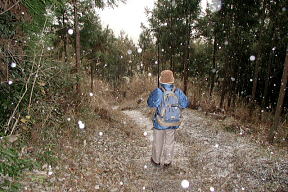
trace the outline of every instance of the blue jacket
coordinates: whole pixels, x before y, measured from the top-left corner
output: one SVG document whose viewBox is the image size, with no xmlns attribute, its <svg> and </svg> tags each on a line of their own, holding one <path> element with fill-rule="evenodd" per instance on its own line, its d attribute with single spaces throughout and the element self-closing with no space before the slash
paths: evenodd
<svg viewBox="0 0 288 192">
<path fill-rule="evenodd" d="M 163 91 L 159 88 L 155 88 L 150 94 L 148 98 L 147 103 L 149 107 L 153 107 L 157 108 L 156 111 L 156 112 L 153 118 L 153 124 L 154 128 L 159 129 L 174 129 L 179 128 L 179 126 L 167 127 L 160 126 L 157 121 L 155 117 L 156 114 L 159 113 L 159 109 L 161 102 L 163 98 Z M 177 88 L 176 87 L 175 94 L 178 96 L 179 100 L 179 104 L 181 108 L 186 108 L 189 106 L 189 102 L 187 97 L 183 92 L 183 91 Z M 160 84 L 160 86 L 164 88 L 166 90 L 172 90 L 174 86 L 173 84 Z"/>
</svg>

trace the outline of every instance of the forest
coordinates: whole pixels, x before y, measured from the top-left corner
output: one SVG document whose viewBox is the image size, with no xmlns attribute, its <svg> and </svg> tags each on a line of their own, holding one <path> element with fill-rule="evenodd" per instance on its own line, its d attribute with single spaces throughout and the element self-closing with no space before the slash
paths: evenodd
<svg viewBox="0 0 288 192">
<path fill-rule="evenodd" d="M 149 24 L 141 23 L 141 32 L 138 42 L 134 42 L 123 30 L 119 36 L 108 26 L 103 26 L 98 12 L 103 9 L 125 5 L 126 0 L 0 0 L 0 191 L 181 191 L 185 190 L 194 191 L 288 191 L 288 164 L 287 158 L 288 136 L 288 92 L 286 91 L 288 75 L 288 24 L 287 0 L 210 0 L 205 11 L 201 7 L 201 0 L 156 0 L 153 9 L 144 9 Z M 145 160 L 150 151 L 149 131 L 143 128 L 147 125 L 140 114 L 149 121 L 154 111 L 147 109 L 146 102 L 149 93 L 159 85 L 159 73 L 166 69 L 172 70 L 176 79 L 176 86 L 181 88 L 190 100 L 189 112 L 184 113 L 185 124 L 178 134 L 180 146 L 177 150 L 189 151 L 182 154 L 185 158 L 179 158 L 178 167 L 167 170 L 162 174 L 147 166 Z M 218 158 L 226 153 L 240 160 L 235 160 L 233 170 L 221 180 L 222 176 L 231 164 L 228 156 L 222 157 L 226 168 L 218 170 L 216 157 L 211 156 L 210 163 L 206 162 L 204 148 L 206 139 L 213 144 L 212 149 L 221 150 L 217 147 L 229 141 L 233 142 L 241 138 L 241 142 L 233 147 L 236 151 L 219 151 Z M 210 168 L 220 171 L 214 178 L 203 169 L 212 163 L 217 167 Z M 210 140 L 215 131 L 225 135 L 222 141 Z M 202 135 L 194 130 L 194 135 L 187 130 L 197 124 Z M 248 161 L 248 168 L 240 169 Z M 248 155 L 242 160 L 245 149 Z M 157 178 L 161 178 L 161 183 L 156 183 Z M 200 181 L 195 173 L 199 172 Z M 206 130 L 211 132 L 205 136 Z M 245 148 L 241 153 L 241 145 Z M 172 174 L 171 178 L 164 176 Z M 242 175 L 240 179 L 235 175 Z"/>
</svg>

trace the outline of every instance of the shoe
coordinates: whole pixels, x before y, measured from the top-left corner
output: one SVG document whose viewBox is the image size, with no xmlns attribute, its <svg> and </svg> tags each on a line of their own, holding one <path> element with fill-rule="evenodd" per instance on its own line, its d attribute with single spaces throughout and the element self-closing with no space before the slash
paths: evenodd
<svg viewBox="0 0 288 192">
<path fill-rule="evenodd" d="M 160 167 L 160 163 L 156 163 L 152 158 L 151 156 L 151 161 L 152 165 L 156 167 Z"/>
<path fill-rule="evenodd" d="M 171 163 L 167 164 L 164 164 L 163 167 L 166 168 L 170 167 L 171 165 Z"/>
</svg>

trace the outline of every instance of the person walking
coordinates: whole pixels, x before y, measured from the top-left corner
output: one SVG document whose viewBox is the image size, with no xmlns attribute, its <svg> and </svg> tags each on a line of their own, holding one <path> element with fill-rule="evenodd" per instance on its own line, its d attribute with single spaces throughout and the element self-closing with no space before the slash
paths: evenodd
<svg viewBox="0 0 288 192">
<path fill-rule="evenodd" d="M 151 162 L 154 166 L 159 167 L 161 166 L 160 161 L 163 152 L 163 162 L 164 167 L 168 167 L 171 165 L 173 157 L 175 130 L 180 127 L 182 117 L 181 113 L 182 109 L 189 107 L 189 102 L 187 96 L 180 89 L 175 87 L 174 83 L 175 79 L 171 70 L 165 70 L 161 72 L 159 80 L 160 84 L 160 87 L 153 90 L 150 94 L 148 98 L 147 103 L 149 107 L 156 108 L 153 118 L 153 134 L 152 153 Z"/>
</svg>

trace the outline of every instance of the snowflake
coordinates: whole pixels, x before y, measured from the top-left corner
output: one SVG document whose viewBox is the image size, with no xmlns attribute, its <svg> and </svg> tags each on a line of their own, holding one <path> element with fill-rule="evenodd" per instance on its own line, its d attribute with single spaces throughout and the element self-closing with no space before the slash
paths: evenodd
<svg viewBox="0 0 288 192">
<path fill-rule="evenodd" d="M 189 181 L 187 180 L 182 180 L 181 184 L 182 188 L 186 188 L 185 189 L 189 187 Z"/>
<path fill-rule="evenodd" d="M 12 62 L 11 65 L 12 68 L 15 68 L 16 67 L 16 63 L 14 62 Z"/>
<path fill-rule="evenodd" d="M 81 121 L 79 119 L 78 124 L 78 125 L 80 129 L 84 129 L 85 128 L 85 124 Z"/>
<path fill-rule="evenodd" d="M 74 29 L 69 29 L 68 32 L 69 35 L 72 35 L 74 31 L 72 30 Z"/>
<path fill-rule="evenodd" d="M 249 59 L 251 60 L 249 61 L 255 61 L 256 57 L 253 55 L 251 55 Z"/>
</svg>

